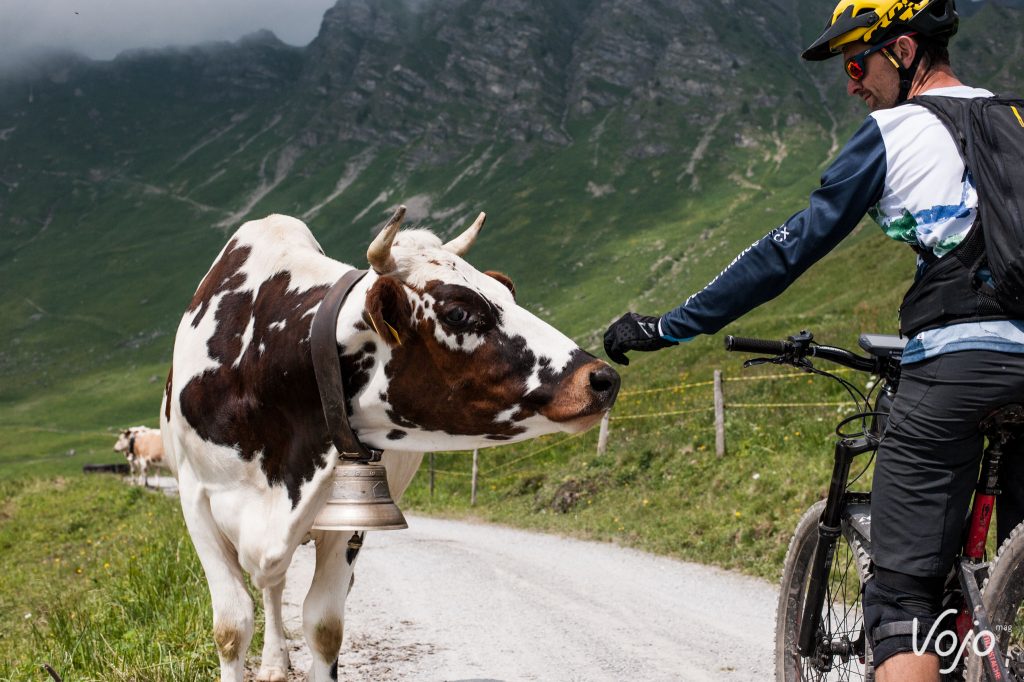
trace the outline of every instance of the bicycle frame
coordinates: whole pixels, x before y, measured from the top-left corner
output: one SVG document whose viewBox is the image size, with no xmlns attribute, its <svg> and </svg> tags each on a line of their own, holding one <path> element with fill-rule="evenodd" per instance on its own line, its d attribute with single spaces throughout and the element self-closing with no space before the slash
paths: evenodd
<svg viewBox="0 0 1024 682">
<path fill-rule="evenodd" d="M 1010 679 L 1004 655 L 992 635 L 989 620 L 983 605 L 980 589 L 988 572 L 989 563 L 984 561 L 985 549 L 996 498 L 1000 491 L 998 487 L 1000 465 L 1003 453 L 1001 441 L 990 441 L 990 445 L 984 450 L 979 480 L 975 494 L 962 552 L 958 565 L 957 575 L 963 594 L 963 602 L 956 620 L 956 629 L 959 641 L 964 642 L 971 631 L 976 631 L 982 643 L 981 651 L 989 650 L 989 654 L 984 657 L 986 676 L 995 682 L 1000 682 Z"/>
<path fill-rule="evenodd" d="M 994 443 L 984 450 L 981 470 L 956 575 L 963 595 L 956 622 L 958 640 L 963 643 L 971 632 L 976 632 L 981 642 L 981 650 L 991 650 L 984 660 L 987 677 L 994 682 L 1011 681 L 1006 665 L 1005 656 L 992 636 L 987 615 L 983 606 L 980 588 L 987 574 L 988 563 L 983 560 L 996 497 L 999 493 L 998 480 L 1002 449 L 1000 444 Z M 818 526 L 818 541 L 812 558 L 808 586 L 803 607 L 797 649 L 801 656 L 818 659 L 826 667 L 833 657 L 832 642 L 816 640 L 816 635 L 819 627 L 827 582 L 832 566 L 836 543 L 842 532 L 843 523 L 855 523 L 847 513 L 851 505 L 865 505 L 870 499 L 870 494 L 846 492 L 846 486 L 853 461 L 858 455 L 874 451 L 878 441 L 862 437 L 840 439 L 835 445 L 835 461 L 825 508 Z M 854 528 L 868 543 L 871 537 L 861 529 Z"/>
</svg>

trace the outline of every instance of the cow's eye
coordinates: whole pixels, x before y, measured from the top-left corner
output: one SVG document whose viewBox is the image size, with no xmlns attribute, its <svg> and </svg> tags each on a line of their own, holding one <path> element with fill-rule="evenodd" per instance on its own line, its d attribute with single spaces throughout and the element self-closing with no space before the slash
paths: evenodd
<svg viewBox="0 0 1024 682">
<path fill-rule="evenodd" d="M 445 314 L 445 321 L 453 325 L 464 325 L 469 319 L 470 315 L 466 310 L 460 307 L 455 307 L 448 310 Z"/>
</svg>

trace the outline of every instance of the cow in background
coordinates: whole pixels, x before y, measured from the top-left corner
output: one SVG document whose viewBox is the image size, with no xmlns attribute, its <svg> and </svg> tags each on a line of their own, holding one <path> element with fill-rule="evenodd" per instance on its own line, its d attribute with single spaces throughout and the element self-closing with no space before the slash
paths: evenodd
<svg viewBox="0 0 1024 682">
<path fill-rule="evenodd" d="M 199 286 L 178 327 L 160 422 L 170 463 L 176 469 L 184 518 L 208 579 L 213 605 L 213 627 L 223 681 L 242 682 L 245 655 L 254 631 L 254 613 L 243 570 L 262 591 L 266 624 L 259 681 L 286 681 L 290 663 L 280 609 L 285 576 L 296 547 L 311 538 L 316 544 L 316 569 L 303 608 L 303 631 L 313 659 L 308 680 L 337 680 L 337 660 L 343 636 L 344 605 L 364 533 L 312 531 L 313 520 L 327 500 L 338 455 L 325 422 L 310 353 L 310 323 L 327 290 L 352 267 L 326 257 L 307 227 L 297 219 L 276 215 L 246 223 L 232 236 Z M 393 498 L 398 502 L 427 451 L 469 449 L 519 441 L 559 431 L 575 433 L 597 424 L 614 403 L 620 378 L 610 366 L 579 348 L 575 342 L 516 304 L 513 282 L 500 273 L 478 271 L 461 258 L 475 239 L 485 216 L 447 245 L 426 229 L 399 232 L 404 206 L 383 229 L 366 254 L 373 269 L 352 289 L 338 317 L 335 334 L 352 428 L 366 446 L 382 449 Z"/>
<path fill-rule="evenodd" d="M 164 448 L 160 430 L 142 426 L 135 426 L 122 430 L 114 446 L 114 451 L 124 454 L 129 464 L 130 478 L 133 482 L 143 486 L 148 485 L 148 471 L 150 466 L 164 466 Z"/>
</svg>

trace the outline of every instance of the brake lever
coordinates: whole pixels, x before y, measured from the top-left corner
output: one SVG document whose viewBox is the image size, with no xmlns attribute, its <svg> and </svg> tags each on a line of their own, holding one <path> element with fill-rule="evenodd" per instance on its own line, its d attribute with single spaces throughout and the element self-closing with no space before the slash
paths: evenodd
<svg viewBox="0 0 1024 682">
<path fill-rule="evenodd" d="M 780 357 L 768 358 L 763 357 L 761 358 L 755 358 L 744 361 L 742 365 L 744 369 L 763 364 L 784 364 L 784 360 Z"/>
</svg>

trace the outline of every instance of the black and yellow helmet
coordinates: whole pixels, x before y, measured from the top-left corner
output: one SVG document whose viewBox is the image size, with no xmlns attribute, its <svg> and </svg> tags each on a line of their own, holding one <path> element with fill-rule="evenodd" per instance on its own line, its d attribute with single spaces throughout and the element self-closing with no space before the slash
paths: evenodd
<svg viewBox="0 0 1024 682">
<path fill-rule="evenodd" d="M 825 60 L 840 52 L 843 45 L 859 41 L 872 45 L 878 44 L 906 33 L 913 33 L 944 43 L 957 31 L 959 20 L 954 0 L 840 0 L 826 26 L 825 30 L 812 45 L 801 54 L 804 59 L 814 61 Z"/>
</svg>

